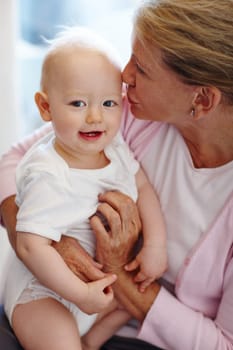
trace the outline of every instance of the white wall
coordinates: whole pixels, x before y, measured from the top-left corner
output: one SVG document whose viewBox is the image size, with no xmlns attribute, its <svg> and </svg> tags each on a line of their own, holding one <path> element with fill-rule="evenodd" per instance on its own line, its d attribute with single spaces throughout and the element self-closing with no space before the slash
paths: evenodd
<svg viewBox="0 0 233 350">
<path fill-rule="evenodd" d="M 18 137 L 18 132 L 17 109 L 16 87 L 17 85 L 16 61 L 16 45 L 17 23 L 16 19 L 17 7 L 17 0 L 0 0 L 0 155 L 7 150 L 11 143 L 15 141 Z M 3 274 L 4 267 L 8 253 L 9 245 L 6 233 L 4 229 L 0 228 L 0 301 L 1 303 L 1 298 Z"/>
<path fill-rule="evenodd" d="M 0 114 L 0 154 L 2 154 L 16 138 L 18 134 L 17 107 L 16 88 L 17 81 L 16 60 L 16 44 L 17 24 L 16 17 L 18 0 L 0 0 L 0 107 L 1 105 Z"/>
</svg>

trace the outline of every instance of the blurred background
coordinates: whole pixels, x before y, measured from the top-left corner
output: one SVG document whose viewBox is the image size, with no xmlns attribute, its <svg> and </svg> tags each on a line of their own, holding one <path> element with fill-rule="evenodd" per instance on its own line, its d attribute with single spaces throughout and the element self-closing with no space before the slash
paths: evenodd
<svg viewBox="0 0 233 350">
<path fill-rule="evenodd" d="M 0 127 L 0 156 L 9 148 L 12 143 L 17 141 L 37 127 L 42 123 L 34 102 L 34 93 L 39 88 L 41 64 L 46 48 L 42 38 L 53 38 L 60 26 L 85 25 L 95 30 L 113 43 L 118 49 L 121 55 L 123 64 L 127 62 L 130 54 L 130 42 L 133 13 L 141 0 L 0 0 L 0 96 L 1 100 Z M 1 281 L 9 246 L 4 230 L 0 227 L 0 281 Z M 0 301 L 2 283 L 0 282 Z"/>
<path fill-rule="evenodd" d="M 127 62 L 130 52 L 130 41 L 133 12 L 141 0 L 6 0 L 0 0 L 0 46 L 1 50 L 0 63 L 0 84 L 2 113 L 0 117 L 1 121 L 0 154 L 4 152 L 14 140 L 18 139 L 29 132 L 41 123 L 34 101 L 34 94 L 39 86 L 41 64 L 46 48 L 43 37 L 49 39 L 53 37 L 62 25 L 87 25 L 108 39 L 117 47 L 121 54 L 123 62 Z"/>
</svg>

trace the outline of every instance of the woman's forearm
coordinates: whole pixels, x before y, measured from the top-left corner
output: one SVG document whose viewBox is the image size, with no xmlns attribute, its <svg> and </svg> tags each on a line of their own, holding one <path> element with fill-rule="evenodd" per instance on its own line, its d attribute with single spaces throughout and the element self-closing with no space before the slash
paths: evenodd
<svg viewBox="0 0 233 350">
<path fill-rule="evenodd" d="M 132 272 L 129 273 L 122 268 L 120 271 L 115 271 L 118 277 L 116 281 L 113 286 L 114 292 L 117 299 L 127 310 L 132 316 L 140 321 L 143 321 L 146 315 L 157 296 L 160 290 L 160 285 L 156 282 L 150 285 L 143 293 L 139 291 L 138 286 L 133 280 L 134 276 Z"/>
<path fill-rule="evenodd" d="M 14 250 L 15 250 L 16 244 L 16 217 L 18 209 L 18 208 L 15 203 L 15 195 L 12 195 L 4 200 L 1 204 L 0 209 L 2 220 L 8 234 L 9 241 Z"/>
</svg>

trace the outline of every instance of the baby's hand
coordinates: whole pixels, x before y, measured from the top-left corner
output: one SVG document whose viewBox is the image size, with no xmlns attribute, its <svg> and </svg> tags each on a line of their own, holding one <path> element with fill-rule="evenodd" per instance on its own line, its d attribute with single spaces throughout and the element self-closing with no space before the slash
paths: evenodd
<svg viewBox="0 0 233 350">
<path fill-rule="evenodd" d="M 158 247 L 147 245 L 148 246 L 143 246 L 141 250 L 134 260 L 125 266 L 126 271 L 133 271 L 139 268 L 139 271 L 134 278 L 134 282 L 139 283 L 139 288 L 140 292 L 144 292 L 147 287 L 154 281 L 160 277 L 166 271 L 167 267 L 167 257 L 166 252 L 161 249 L 158 249 Z"/>
<path fill-rule="evenodd" d="M 116 281 L 117 277 L 116 275 L 112 274 L 111 274 L 99 280 L 87 283 L 87 292 L 84 296 L 81 302 L 78 303 L 78 307 L 84 312 L 88 314 L 98 313 L 102 311 L 107 307 L 109 306 L 112 301 L 114 297 L 114 294 L 111 285 Z"/>
</svg>

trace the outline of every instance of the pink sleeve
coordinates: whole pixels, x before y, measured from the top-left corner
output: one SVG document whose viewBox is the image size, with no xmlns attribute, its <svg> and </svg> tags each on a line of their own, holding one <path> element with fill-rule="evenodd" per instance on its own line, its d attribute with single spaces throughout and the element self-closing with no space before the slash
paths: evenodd
<svg viewBox="0 0 233 350">
<path fill-rule="evenodd" d="M 160 292 L 143 323 L 138 336 L 141 339 L 168 350 L 194 349 L 217 350 L 233 350 L 233 324 L 232 320 L 233 308 L 232 294 L 233 296 L 233 261 L 231 261 L 226 272 L 222 298 L 219 307 L 215 321 L 209 318 L 185 305 L 163 288 L 161 288 Z"/>
<path fill-rule="evenodd" d="M 7 153 L 3 154 L 0 160 L 0 184 L 1 182 L 0 191 L 0 204 L 5 199 L 10 196 L 15 194 L 16 190 L 15 181 L 15 171 L 18 164 L 21 159 L 26 152 L 35 142 L 48 133 L 51 129 L 51 124 L 49 123 L 37 130 L 32 134 L 26 137 L 18 143 L 13 145 Z"/>
<path fill-rule="evenodd" d="M 178 296 L 174 296 L 162 287 L 142 325 L 138 335 L 140 339 L 148 341 L 164 349 L 171 350 L 191 349 L 202 350 L 233 350 L 233 248 L 232 243 L 233 221 L 233 196 L 230 196 L 223 209 L 195 251 L 192 261 L 190 260 L 185 274 L 181 272 L 177 279 L 176 292 Z"/>
</svg>

